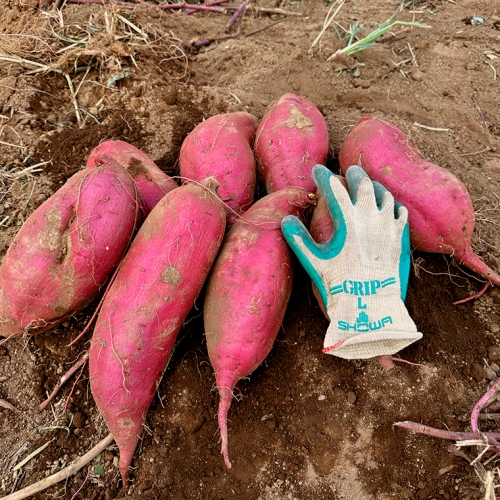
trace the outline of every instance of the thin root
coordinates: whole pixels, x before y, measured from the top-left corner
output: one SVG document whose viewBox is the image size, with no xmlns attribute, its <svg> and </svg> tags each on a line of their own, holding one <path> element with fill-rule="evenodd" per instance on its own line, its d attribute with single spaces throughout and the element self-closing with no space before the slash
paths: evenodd
<svg viewBox="0 0 500 500">
<path fill-rule="evenodd" d="M 453 305 L 456 305 L 464 303 L 478 298 L 485 293 L 488 288 L 490 283 L 488 281 L 481 290 L 481 291 L 476 294 L 473 295 L 461 300 L 453 302 Z"/>
</svg>

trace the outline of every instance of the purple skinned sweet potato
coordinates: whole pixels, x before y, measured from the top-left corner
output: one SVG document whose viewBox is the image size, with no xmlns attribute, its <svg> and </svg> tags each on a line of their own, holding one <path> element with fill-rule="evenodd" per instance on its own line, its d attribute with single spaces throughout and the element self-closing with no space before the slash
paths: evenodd
<svg viewBox="0 0 500 500">
<path fill-rule="evenodd" d="M 427 252 L 448 254 L 453 256 L 459 263 L 471 269 L 496 284 L 500 285 L 500 275 L 487 266 L 483 260 L 475 254 L 471 246 L 471 238 L 475 224 L 475 215 L 469 195 L 463 183 L 449 171 L 423 159 L 404 134 L 392 124 L 369 116 L 363 116 L 355 127 L 347 136 L 339 154 L 341 168 L 343 173 L 352 165 L 360 165 L 372 179 L 378 181 L 392 193 L 395 199 L 400 202 L 408 209 L 411 244 L 416 249 Z"/>
<path fill-rule="evenodd" d="M 187 184 L 170 192 L 162 198 L 143 223 L 120 266 L 118 273 L 103 302 L 92 337 L 89 360 L 91 390 L 94 398 L 119 448 L 119 467 L 124 485 L 128 482 L 130 464 L 151 402 L 172 352 L 177 335 L 186 317 L 200 292 L 223 239 L 226 225 L 226 208 L 216 193 L 217 183 L 213 177 L 200 182 Z"/>
<path fill-rule="evenodd" d="M 289 187 L 266 196 L 254 204 L 240 219 L 236 220 L 228 233 L 209 277 L 204 304 L 204 320 L 209 357 L 215 372 L 216 383 L 220 398 L 218 417 L 222 445 L 221 450 L 226 466 L 231 467 L 228 453 L 227 418 L 235 385 L 240 379 L 249 375 L 258 367 L 270 352 L 282 322 L 291 292 L 294 264 L 294 259 L 281 231 L 281 220 L 287 215 L 298 215 L 315 203 L 316 196 L 298 187 Z"/>
<path fill-rule="evenodd" d="M 106 163 L 108 157 L 113 159 L 130 173 L 135 183 L 139 193 L 141 205 L 144 215 L 147 215 L 163 196 L 172 190 L 178 187 L 175 181 L 165 173 L 144 153 L 134 146 L 123 141 L 115 140 L 107 140 L 102 143 L 92 150 L 87 160 L 87 167 L 94 167 L 101 164 Z"/>
<path fill-rule="evenodd" d="M 195 127 L 184 140 L 180 150 L 179 165 L 181 177 L 196 181 L 200 181 L 213 175 L 219 183 L 219 193 L 223 201 L 229 206 L 228 217 L 228 223 L 231 223 L 253 204 L 256 181 L 256 166 L 251 144 L 257 128 L 257 120 L 253 115 L 243 112 L 235 112 L 212 116 Z"/>
<path fill-rule="evenodd" d="M 12 242 L 0 266 L 0 335 L 8 337 L 24 333 L 35 334 L 51 329 L 91 302 L 120 261 L 133 235 L 138 217 L 138 197 L 132 177 L 114 161 L 110 160 L 95 169 L 83 169 L 72 176 L 64 185 L 29 216 Z"/>
<path fill-rule="evenodd" d="M 260 180 L 264 182 L 268 193 L 274 192 L 288 186 L 302 187 L 308 191 L 315 193 L 317 188 L 312 178 L 312 168 L 317 164 L 325 164 L 329 146 L 329 140 L 326 122 L 323 116 L 316 106 L 311 101 L 292 93 L 286 93 L 274 102 L 264 116 L 256 132 L 254 149 Z"/>
</svg>

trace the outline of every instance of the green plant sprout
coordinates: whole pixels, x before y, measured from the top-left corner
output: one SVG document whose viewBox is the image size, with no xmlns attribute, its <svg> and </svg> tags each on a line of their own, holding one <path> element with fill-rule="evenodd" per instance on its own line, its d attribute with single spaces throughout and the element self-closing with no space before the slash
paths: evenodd
<svg viewBox="0 0 500 500">
<path fill-rule="evenodd" d="M 387 33 L 396 26 L 408 26 L 426 28 L 430 28 L 432 27 L 424 23 L 416 22 L 394 21 L 398 11 L 396 11 L 392 16 L 363 38 L 353 42 L 354 37 L 361 27 L 357 23 L 352 26 L 349 31 L 349 41 L 347 46 L 338 50 L 326 60 L 329 61 L 340 55 L 351 55 L 353 54 L 375 46 L 375 41 L 379 38 Z"/>
</svg>

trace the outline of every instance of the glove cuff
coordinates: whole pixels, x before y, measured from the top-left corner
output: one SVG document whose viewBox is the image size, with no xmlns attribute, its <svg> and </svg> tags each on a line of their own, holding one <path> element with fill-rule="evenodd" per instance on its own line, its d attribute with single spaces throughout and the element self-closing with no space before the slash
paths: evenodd
<svg viewBox="0 0 500 500">
<path fill-rule="evenodd" d="M 416 341 L 422 338 L 421 332 L 384 331 L 382 332 L 372 332 L 360 334 L 353 337 L 341 340 L 332 345 L 327 345 L 328 333 L 325 339 L 325 344 L 322 352 L 346 359 L 365 359 L 383 355 L 392 355 Z"/>
</svg>

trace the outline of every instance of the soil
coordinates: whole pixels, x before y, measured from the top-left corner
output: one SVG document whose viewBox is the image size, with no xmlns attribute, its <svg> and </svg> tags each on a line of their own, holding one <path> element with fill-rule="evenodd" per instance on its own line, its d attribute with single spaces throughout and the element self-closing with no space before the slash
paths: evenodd
<svg viewBox="0 0 500 500">
<path fill-rule="evenodd" d="M 0 258 L 29 214 L 84 164 L 91 149 L 107 138 L 125 140 L 145 151 L 165 172 L 176 176 L 179 150 L 184 137 L 202 120 L 218 113 L 245 110 L 261 119 L 273 100 L 289 91 L 311 99 L 325 115 L 331 137 L 327 166 L 338 173 L 338 152 L 347 134 L 364 113 L 390 121 L 405 132 L 424 157 L 452 171 L 468 188 L 477 216 L 473 248 L 493 269 L 500 269 L 500 74 L 500 4 L 495 0 L 411 0 L 401 7 L 398 0 L 349 0 L 312 51 L 308 50 L 324 25 L 330 6 L 319 0 L 258 1 L 272 11 L 251 10 L 226 34 L 231 12 L 199 12 L 189 15 L 143 6 L 64 5 L 59 12 L 48 5 L 41 12 L 35 0 L 0 0 L 0 52 L 51 66 L 33 75 L 33 64 L 0 60 Z M 500 291 L 493 285 L 479 298 L 457 305 L 452 304 L 481 290 L 482 280 L 444 255 L 415 252 L 406 305 L 424 338 L 398 354 L 401 358 L 424 366 L 399 363 L 386 372 L 376 360 L 348 361 L 321 353 L 327 323 L 313 295 L 307 274 L 297 265 L 293 291 L 283 325 L 269 357 L 249 378 L 238 383 L 243 398 L 231 404 L 229 428 L 229 450 L 233 468 L 226 470 L 221 456 L 216 416 L 218 400 L 205 343 L 200 297 L 179 335 L 179 340 L 147 416 L 145 428 L 135 454 L 130 486 L 123 490 L 117 467 L 118 448 L 111 446 L 75 475 L 34 496 L 38 499 L 220 499 L 299 500 L 473 499 L 484 498 L 486 474 L 494 474 L 497 456 L 487 454 L 471 466 L 484 447 L 462 446 L 395 427 L 394 422 L 409 420 L 444 429 L 468 431 L 471 408 L 500 373 Z M 87 452 L 109 433 L 90 393 L 87 367 L 69 381 L 45 411 L 37 408 L 87 347 L 91 332 L 71 348 L 67 345 L 83 330 L 97 305 L 96 301 L 51 332 L 8 341 L 0 347 L 0 398 L 20 411 L 0 407 L 0 465 L 3 496 L 47 477 Z M 347 43 L 335 34 L 359 22 L 365 34 L 398 10 L 398 20 L 426 22 L 431 28 L 394 28 L 393 34 L 355 56 L 328 58 Z M 12 468 L 44 444 L 49 444 L 15 474 Z M 83 48 L 58 38 L 56 34 L 93 41 Z M 77 93 L 79 121 L 64 72 L 68 74 Z M 495 420 L 481 420 L 482 430 L 496 430 Z M 110 18 L 116 23 L 116 34 L 109 35 Z"/>
</svg>

